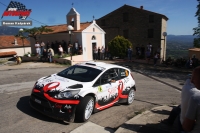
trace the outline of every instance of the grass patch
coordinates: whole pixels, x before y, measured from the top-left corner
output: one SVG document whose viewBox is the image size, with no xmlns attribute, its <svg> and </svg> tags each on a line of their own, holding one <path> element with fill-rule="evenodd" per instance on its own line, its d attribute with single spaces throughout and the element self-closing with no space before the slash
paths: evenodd
<svg viewBox="0 0 200 133">
<path fill-rule="evenodd" d="M 7 62 L 9 60 L 0 60 L 0 64 L 3 64 Z"/>
</svg>

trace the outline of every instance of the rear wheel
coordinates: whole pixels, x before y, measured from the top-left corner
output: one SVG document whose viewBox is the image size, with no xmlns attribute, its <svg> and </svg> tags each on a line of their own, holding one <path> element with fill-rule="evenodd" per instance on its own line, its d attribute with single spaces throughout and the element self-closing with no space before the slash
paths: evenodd
<svg viewBox="0 0 200 133">
<path fill-rule="evenodd" d="M 132 89 L 131 88 L 128 95 L 127 102 L 125 102 L 129 105 L 133 103 L 132 102 L 134 101 L 134 90 Z"/>
<path fill-rule="evenodd" d="M 90 96 L 85 96 L 78 106 L 77 105 L 76 114 L 76 119 L 82 122 L 83 122 L 87 121 L 90 117 L 93 111 L 94 107 L 94 98 Z"/>
</svg>

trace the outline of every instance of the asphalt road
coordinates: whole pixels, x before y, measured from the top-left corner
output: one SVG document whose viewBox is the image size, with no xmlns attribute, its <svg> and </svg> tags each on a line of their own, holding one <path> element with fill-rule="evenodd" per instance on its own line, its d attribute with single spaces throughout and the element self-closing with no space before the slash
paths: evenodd
<svg viewBox="0 0 200 133">
<path fill-rule="evenodd" d="M 0 71 L 0 132 L 4 133 L 8 133 L 12 132 L 19 133 L 29 132 L 34 133 L 67 133 L 78 127 L 84 123 L 73 122 L 75 123 L 67 124 L 62 122 L 45 116 L 31 109 L 28 102 L 32 87 L 35 81 L 42 76 L 46 76 L 50 74 L 55 73 L 63 69 L 64 68 L 40 68 L 36 69 L 12 70 L 4 71 Z M 156 106 L 165 105 L 180 104 L 180 92 L 172 87 L 155 80 L 136 72 L 132 72 L 136 81 L 137 92 L 136 93 L 135 100 L 132 105 L 125 105 L 115 106 L 94 114 L 91 116 L 90 121 L 101 126 L 109 128 L 115 130 L 122 124 L 133 117 L 135 115 Z M 177 82 L 175 83 L 180 84 L 186 79 L 181 74 L 178 79 L 179 80 L 174 79 L 173 82 Z M 158 74 L 153 76 L 159 76 L 159 72 L 156 73 Z M 152 74 L 148 71 L 148 75 Z M 165 75 L 161 75 L 162 78 Z"/>
</svg>

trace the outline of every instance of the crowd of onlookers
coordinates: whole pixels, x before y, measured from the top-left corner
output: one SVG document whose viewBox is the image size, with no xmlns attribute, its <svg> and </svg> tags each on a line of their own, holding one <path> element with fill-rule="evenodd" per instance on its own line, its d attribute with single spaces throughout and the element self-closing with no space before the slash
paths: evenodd
<svg viewBox="0 0 200 133">
<path fill-rule="evenodd" d="M 166 59 L 166 61 L 161 62 L 167 66 L 175 66 L 181 68 L 194 68 L 200 65 L 200 60 L 196 58 L 196 57 L 194 54 L 193 56 L 188 58 L 189 59 L 183 58 L 171 59 L 173 58 L 169 57 Z"/>
<path fill-rule="evenodd" d="M 53 58 L 55 54 L 58 54 L 60 58 L 64 57 L 64 55 L 78 55 L 82 54 L 82 45 L 77 42 L 79 41 L 77 41 L 73 43 L 70 42 L 70 40 L 67 44 L 64 40 L 60 42 L 57 41 L 53 42 L 50 43 L 49 41 L 45 43 L 44 41 L 40 41 L 42 42 L 37 41 L 35 45 L 36 52 L 36 56 L 42 60 L 43 61 L 47 61 L 52 62 L 52 58 Z"/>
</svg>

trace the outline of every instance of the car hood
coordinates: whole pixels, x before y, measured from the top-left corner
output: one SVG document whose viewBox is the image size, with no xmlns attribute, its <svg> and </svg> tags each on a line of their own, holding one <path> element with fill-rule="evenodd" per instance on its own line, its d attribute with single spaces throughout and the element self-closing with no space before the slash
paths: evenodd
<svg viewBox="0 0 200 133">
<path fill-rule="evenodd" d="M 88 82 L 81 82 L 65 78 L 57 75 L 58 74 L 55 74 L 39 79 L 36 83 L 35 87 L 39 89 L 39 88 L 43 89 L 42 88 L 47 91 L 47 90 L 50 91 L 56 91 L 63 92 L 67 90 L 74 90 L 83 88 L 84 86 L 88 86 L 92 83 L 89 84 Z"/>
</svg>

